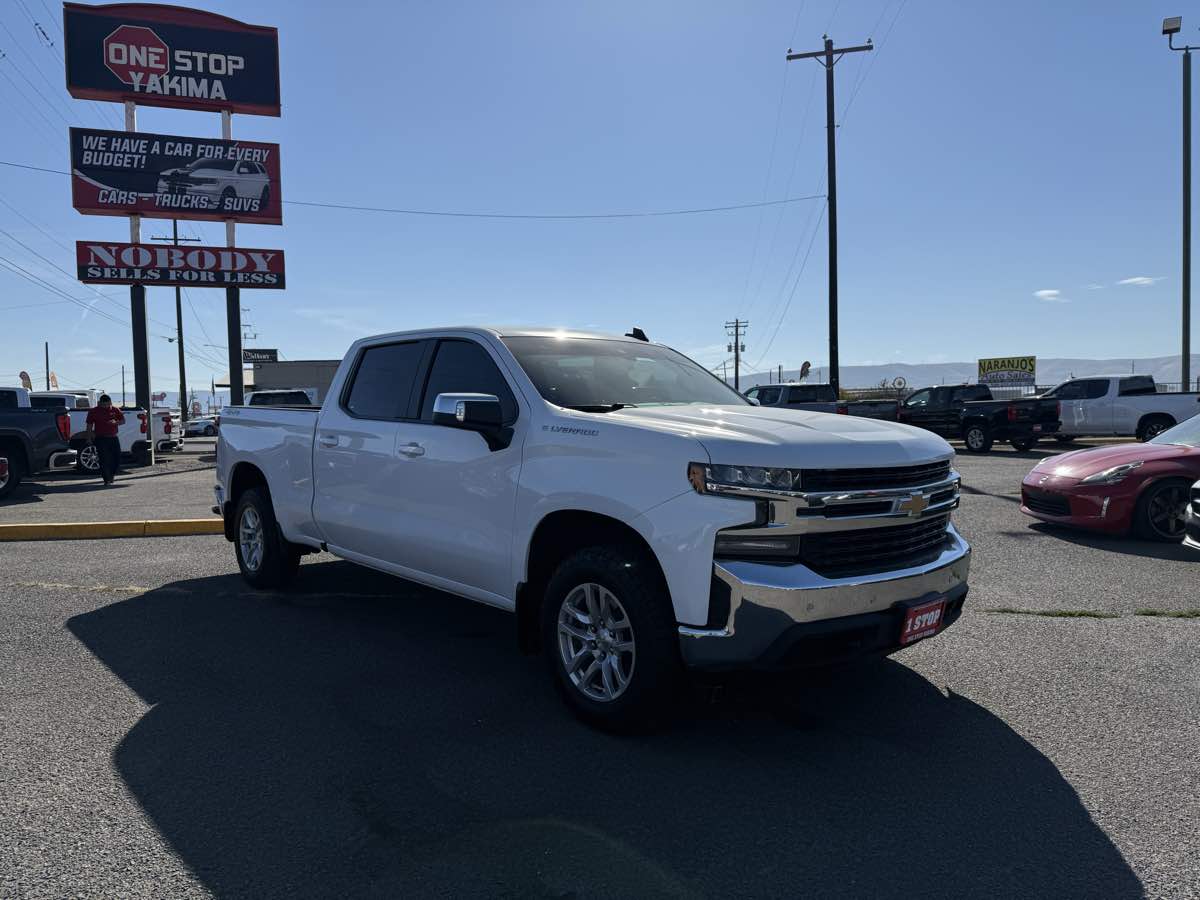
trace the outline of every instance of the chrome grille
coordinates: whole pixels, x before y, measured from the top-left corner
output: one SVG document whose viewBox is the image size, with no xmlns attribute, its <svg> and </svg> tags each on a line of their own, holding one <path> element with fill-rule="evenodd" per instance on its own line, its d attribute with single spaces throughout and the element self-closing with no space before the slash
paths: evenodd
<svg viewBox="0 0 1200 900">
<path fill-rule="evenodd" d="M 880 572 L 910 567 L 936 558 L 946 544 L 949 514 L 925 517 L 913 524 L 805 535 L 801 545 L 801 561 L 815 572 L 830 577 L 842 576 L 865 572 Z"/>
</svg>

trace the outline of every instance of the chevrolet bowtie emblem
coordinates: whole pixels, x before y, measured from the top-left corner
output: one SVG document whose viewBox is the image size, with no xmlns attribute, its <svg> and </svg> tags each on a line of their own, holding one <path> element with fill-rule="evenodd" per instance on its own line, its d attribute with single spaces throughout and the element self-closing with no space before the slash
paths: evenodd
<svg viewBox="0 0 1200 900">
<path fill-rule="evenodd" d="M 906 499 L 900 502 L 897 506 L 897 511 L 908 513 L 910 517 L 918 517 L 929 505 L 929 498 L 923 494 L 912 494 Z"/>
</svg>

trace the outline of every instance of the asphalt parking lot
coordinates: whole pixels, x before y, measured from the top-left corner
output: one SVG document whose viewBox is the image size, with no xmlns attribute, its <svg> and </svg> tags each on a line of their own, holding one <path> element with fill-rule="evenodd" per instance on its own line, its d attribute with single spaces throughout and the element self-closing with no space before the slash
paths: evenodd
<svg viewBox="0 0 1200 900">
<path fill-rule="evenodd" d="M 0 897 L 271 896 L 841 896 L 1200 897 L 1200 620 L 1135 616 L 1137 608 L 1200 608 L 1200 555 L 1172 547 L 1071 533 L 1034 524 L 1018 512 L 1019 480 L 1042 452 L 1001 449 L 985 457 L 958 457 L 966 492 L 956 521 L 975 547 L 968 611 L 952 629 L 878 664 L 785 680 L 738 679 L 688 695 L 672 725 L 658 734 L 625 739 L 595 733 L 568 717 L 535 660 L 516 655 L 513 622 L 504 613 L 371 573 L 322 555 L 307 558 L 294 596 L 252 592 L 238 578 L 231 548 L 219 537 L 6 544 L 0 556 Z M 212 474 L 156 479 L 173 506 L 175 488 Z M 1115 617 L 1027 615 L 1068 610 Z"/>
</svg>

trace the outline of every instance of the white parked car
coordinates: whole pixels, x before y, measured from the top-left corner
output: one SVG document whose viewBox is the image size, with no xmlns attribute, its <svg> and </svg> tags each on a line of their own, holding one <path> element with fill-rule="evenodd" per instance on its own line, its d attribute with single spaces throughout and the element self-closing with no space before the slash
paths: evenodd
<svg viewBox="0 0 1200 900">
<path fill-rule="evenodd" d="M 715 669 L 811 665 L 894 651 L 940 631 L 959 617 L 966 596 L 970 549 L 949 521 L 960 496 L 950 445 L 930 432 L 894 422 L 755 406 L 691 360 L 664 346 L 639 340 L 573 332 L 458 328 L 391 334 L 358 341 L 348 350 L 320 410 L 241 406 L 223 409 L 218 445 L 215 496 L 244 579 L 256 587 L 281 587 L 295 574 L 301 554 L 325 549 L 345 559 L 514 612 L 523 649 L 542 648 L 566 701 L 586 720 L 615 728 L 643 723 L 668 702 L 684 666 Z"/>
<path fill-rule="evenodd" d="M 1061 425 L 1057 437 L 1064 442 L 1079 436 L 1135 436 L 1140 441 L 1147 441 L 1171 427 L 1200 413 L 1200 393 L 1160 393 L 1152 375 L 1114 375 L 1077 378 L 1061 383 L 1041 396 L 1059 400 Z"/>
<path fill-rule="evenodd" d="M 1185 516 L 1185 545 L 1200 551 L 1200 481 L 1197 481 L 1190 490 Z"/>
</svg>

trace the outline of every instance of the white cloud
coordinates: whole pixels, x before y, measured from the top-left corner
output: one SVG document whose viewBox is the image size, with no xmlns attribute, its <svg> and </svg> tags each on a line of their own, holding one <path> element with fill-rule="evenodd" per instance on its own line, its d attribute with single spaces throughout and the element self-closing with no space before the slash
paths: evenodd
<svg viewBox="0 0 1200 900">
<path fill-rule="evenodd" d="M 1091 291 L 1104 289 L 1104 285 L 1096 283 L 1090 283 L 1085 285 L 1085 289 Z"/>
<path fill-rule="evenodd" d="M 1152 277 L 1146 276 L 1134 276 L 1117 281 L 1117 285 L 1144 286 L 1150 286 L 1159 281 L 1163 280 L 1165 276 Z"/>
<path fill-rule="evenodd" d="M 1042 289 L 1034 292 L 1034 296 L 1041 301 L 1045 302 L 1060 303 L 1068 303 L 1070 300 L 1062 296 L 1061 291 L 1057 289 Z"/>
</svg>

